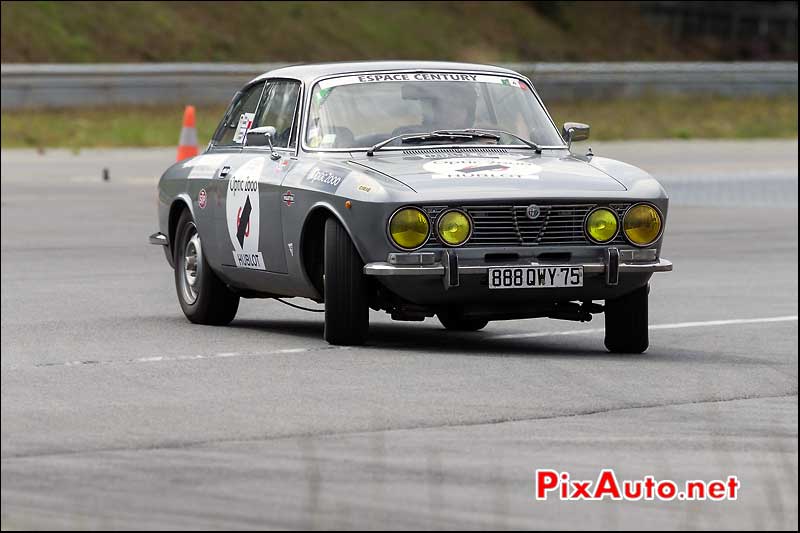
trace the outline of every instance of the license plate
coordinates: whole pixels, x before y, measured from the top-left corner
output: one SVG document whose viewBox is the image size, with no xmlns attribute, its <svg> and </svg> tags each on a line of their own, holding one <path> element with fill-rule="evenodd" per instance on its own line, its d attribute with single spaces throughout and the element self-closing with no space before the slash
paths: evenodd
<svg viewBox="0 0 800 533">
<path fill-rule="evenodd" d="M 506 267 L 489 269 L 489 289 L 538 288 L 560 288 L 583 287 L 583 266 L 547 266 L 545 267 Z"/>
</svg>

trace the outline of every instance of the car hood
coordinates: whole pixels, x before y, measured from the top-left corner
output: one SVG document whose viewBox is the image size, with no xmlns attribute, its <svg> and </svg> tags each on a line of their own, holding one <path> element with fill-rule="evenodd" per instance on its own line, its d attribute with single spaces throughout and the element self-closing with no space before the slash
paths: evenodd
<svg viewBox="0 0 800 533">
<path fill-rule="evenodd" d="M 502 153 L 418 154 L 380 152 L 371 157 L 364 156 L 352 159 L 351 163 L 391 177 L 405 184 L 417 192 L 434 193 L 443 192 L 449 195 L 490 197 L 505 196 L 564 196 L 594 194 L 601 196 L 626 191 L 626 187 L 611 176 L 575 156 L 556 153 L 533 155 L 526 153 Z"/>
</svg>

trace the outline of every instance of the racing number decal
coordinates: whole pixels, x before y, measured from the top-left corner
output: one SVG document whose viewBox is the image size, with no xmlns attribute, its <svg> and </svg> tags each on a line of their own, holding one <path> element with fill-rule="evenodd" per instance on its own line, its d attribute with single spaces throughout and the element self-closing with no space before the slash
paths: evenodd
<svg viewBox="0 0 800 533">
<path fill-rule="evenodd" d="M 250 237 L 250 216 L 252 209 L 249 196 L 248 196 L 245 202 L 244 209 L 240 208 L 237 213 L 237 239 L 240 245 L 243 246 L 245 237 Z"/>
<path fill-rule="evenodd" d="M 261 270 L 266 270 L 262 254 L 259 249 L 260 212 L 259 197 L 259 181 L 263 168 L 263 159 L 255 158 L 246 163 L 229 179 L 226 197 L 226 222 L 230 239 L 233 246 L 233 255 L 236 266 L 242 268 Z"/>
</svg>

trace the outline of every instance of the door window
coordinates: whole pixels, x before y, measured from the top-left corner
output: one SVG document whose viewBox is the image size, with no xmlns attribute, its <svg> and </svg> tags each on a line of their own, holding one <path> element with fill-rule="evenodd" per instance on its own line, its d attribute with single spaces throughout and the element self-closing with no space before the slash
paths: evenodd
<svg viewBox="0 0 800 533">
<path fill-rule="evenodd" d="M 239 94 L 234 100 L 227 112 L 224 119 L 217 129 L 214 138 L 214 143 L 219 146 L 232 146 L 241 145 L 246 130 L 252 127 L 252 122 L 260 99 L 264 88 L 264 82 L 260 82 L 249 87 Z"/>
<path fill-rule="evenodd" d="M 296 130 L 293 126 L 297 113 L 297 106 L 300 90 L 300 84 L 294 81 L 284 80 L 274 80 L 268 82 L 262 104 L 259 108 L 252 127 L 274 126 L 276 130 L 273 146 L 277 148 L 290 148 L 296 145 Z"/>
</svg>

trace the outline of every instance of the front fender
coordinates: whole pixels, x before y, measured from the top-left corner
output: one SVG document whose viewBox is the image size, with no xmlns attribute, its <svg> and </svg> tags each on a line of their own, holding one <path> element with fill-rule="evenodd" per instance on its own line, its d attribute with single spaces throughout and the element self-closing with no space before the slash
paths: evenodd
<svg viewBox="0 0 800 533">
<path fill-rule="evenodd" d="M 322 211 L 328 216 L 332 216 L 338 220 L 340 224 L 344 227 L 361 258 L 365 263 L 368 256 L 365 249 L 366 244 L 357 239 L 354 234 L 351 222 L 330 202 L 325 200 L 317 202 L 309 209 L 301 236 L 301 243 L 306 239 L 307 227 L 311 221 L 321 216 Z"/>
<path fill-rule="evenodd" d="M 667 199 L 666 191 L 654 177 L 644 170 L 633 165 L 612 159 L 595 156 L 589 161 L 590 165 L 598 169 L 622 183 L 631 197 L 647 198 L 656 201 Z"/>
</svg>

